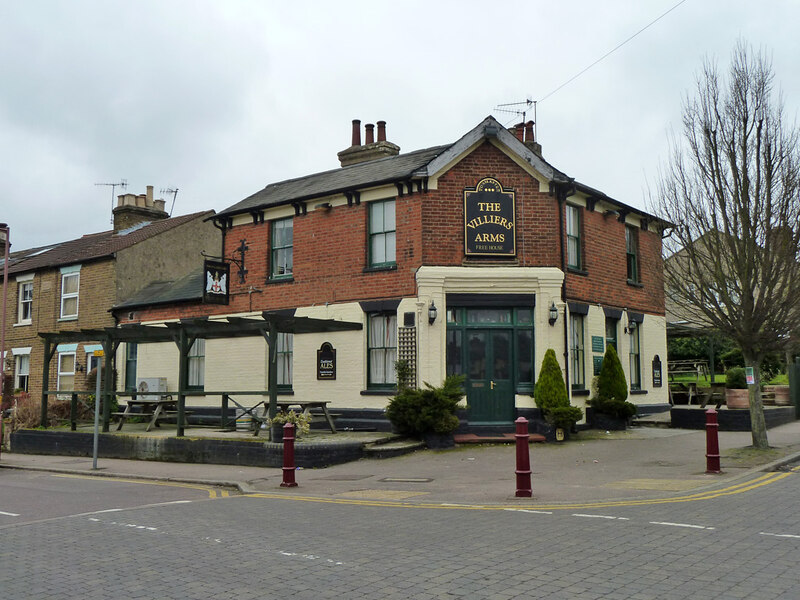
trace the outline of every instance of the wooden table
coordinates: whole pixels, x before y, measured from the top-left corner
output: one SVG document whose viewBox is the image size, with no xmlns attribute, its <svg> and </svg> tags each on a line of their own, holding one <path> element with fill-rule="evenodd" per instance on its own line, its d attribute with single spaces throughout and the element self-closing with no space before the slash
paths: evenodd
<svg viewBox="0 0 800 600">
<path fill-rule="evenodd" d="M 332 433 L 337 433 L 333 419 L 328 410 L 327 406 L 330 401 L 314 401 L 292 400 L 278 400 L 277 405 L 280 410 L 285 412 L 291 409 L 291 407 L 296 407 L 300 408 L 302 413 L 310 416 L 310 409 L 315 408 L 319 408 L 325 417 Z"/>
<path fill-rule="evenodd" d="M 164 418 L 174 416 L 177 412 L 177 401 L 173 399 L 171 395 L 164 395 L 156 399 L 136 399 L 132 398 L 127 400 L 125 411 L 112 414 L 120 419 L 116 431 L 121 430 L 126 420 L 135 417 L 149 417 L 150 420 L 145 430 L 149 432 L 153 426 L 159 427 L 158 421 Z M 137 406 L 140 411 L 133 411 Z"/>
</svg>

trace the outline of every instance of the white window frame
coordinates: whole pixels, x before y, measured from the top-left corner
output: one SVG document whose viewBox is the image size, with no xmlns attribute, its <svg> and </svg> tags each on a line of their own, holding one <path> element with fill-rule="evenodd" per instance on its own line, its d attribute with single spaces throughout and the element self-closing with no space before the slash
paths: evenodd
<svg viewBox="0 0 800 600">
<path fill-rule="evenodd" d="M 61 284 L 60 320 L 68 320 L 77 319 L 79 314 L 80 271 L 80 267 L 64 268 L 60 271 L 62 276 Z M 77 281 L 76 292 L 65 293 L 65 285 L 67 280 L 73 277 L 77 277 Z M 75 309 L 74 313 L 65 314 L 65 301 L 75 298 Z"/>
<path fill-rule="evenodd" d="M 369 235 L 368 261 L 371 268 L 384 268 L 396 266 L 396 199 L 385 199 L 369 203 L 368 219 Z"/>
<path fill-rule="evenodd" d="M 573 205 L 567 204 L 565 213 L 567 244 L 567 267 L 580 270 L 583 269 L 582 252 L 581 225 L 581 216 L 580 208 Z"/>
<path fill-rule="evenodd" d="M 33 303 L 33 274 L 30 275 L 17 277 L 18 291 L 17 325 L 28 325 L 32 323 Z M 23 296 L 23 293 L 26 288 L 30 288 L 30 296 L 26 300 Z M 28 318 L 23 317 L 25 304 L 28 308 Z"/>
<path fill-rule="evenodd" d="M 62 377 L 72 377 L 72 384 L 71 389 L 63 391 L 73 391 L 75 386 L 75 367 L 77 363 L 77 351 L 69 351 L 67 352 L 59 352 L 58 357 L 58 367 L 57 390 L 62 391 Z M 71 356 L 73 364 L 72 367 L 72 371 L 66 371 L 62 370 L 62 360 L 68 356 Z"/>
<path fill-rule="evenodd" d="M 23 389 L 26 393 L 29 389 L 30 377 L 30 359 L 31 347 L 26 348 L 12 348 L 12 353 L 15 357 L 14 380 L 14 389 Z M 19 384 L 21 383 L 19 378 L 24 376 L 26 378 L 24 386 Z M 23 363 L 27 363 L 27 372 L 22 372 Z"/>
</svg>

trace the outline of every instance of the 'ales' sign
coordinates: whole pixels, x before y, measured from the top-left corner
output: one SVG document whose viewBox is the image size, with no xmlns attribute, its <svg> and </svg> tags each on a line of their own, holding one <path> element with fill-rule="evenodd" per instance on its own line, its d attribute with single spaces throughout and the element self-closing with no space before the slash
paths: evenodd
<svg viewBox="0 0 800 600">
<path fill-rule="evenodd" d="M 515 196 L 513 191 L 505 191 L 497 180 L 490 178 L 484 178 L 472 189 L 465 189 L 464 195 L 465 251 L 466 256 L 493 256 L 510 257 L 516 255 L 515 240 Z"/>
</svg>

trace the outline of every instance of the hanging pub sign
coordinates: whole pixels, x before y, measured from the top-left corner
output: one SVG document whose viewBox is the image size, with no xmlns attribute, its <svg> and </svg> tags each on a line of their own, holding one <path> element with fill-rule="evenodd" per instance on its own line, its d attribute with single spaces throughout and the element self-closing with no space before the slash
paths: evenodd
<svg viewBox="0 0 800 600">
<path fill-rule="evenodd" d="M 229 293 L 228 284 L 230 277 L 230 264 L 220 261 L 204 260 L 204 275 L 203 302 L 211 304 L 223 304 L 227 305 L 229 302 Z"/>
<path fill-rule="evenodd" d="M 317 351 L 317 380 L 336 380 L 336 351 L 329 342 L 324 342 Z"/>
<path fill-rule="evenodd" d="M 485 256 L 512 257 L 516 255 L 515 237 L 515 195 L 513 191 L 505 191 L 497 180 L 490 178 L 483 178 L 474 188 L 467 188 L 464 192 L 464 212 L 465 256 Z"/>
</svg>

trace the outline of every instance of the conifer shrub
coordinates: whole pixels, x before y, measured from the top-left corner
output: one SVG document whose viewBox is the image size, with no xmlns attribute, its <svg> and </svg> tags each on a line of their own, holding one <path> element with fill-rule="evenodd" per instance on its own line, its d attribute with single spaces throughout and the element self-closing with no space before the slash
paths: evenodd
<svg viewBox="0 0 800 600">
<path fill-rule="evenodd" d="M 533 396 L 537 406 L 541 411 L 546 421 L 559 428 L 571 429 L 577 421 L 582 418 L 581 408 L 570 405 L 566 387 L 560 367 L 553 349 L 548 349 L 545 353 Z"/>
<path fill-rule="evenodd" d="M 460 426 L 456 411 L 464 395 L 462 384 L 464 380 L 464 376 L 448 376 L 440 387 L 435 387 L 426 382 L 424 389 L 404 387 L 390 401 L 386 410 L 387 417 L 399 433 L 410 436 L 419 437 L 432 433 L 441 434 L 451 434 Z"/>
<path fill-rule="evenodd" d="M 597 381 L 597 393 L 589 402 L 593 409 L 602 414 L 626 420 L 635 415 L 637 410 L 635 405 L 626 401 L 628 394 L 628 387 L 626 378 L 614 346 L 608 345 L 603 359 L 603 363 Z"/>
</svg>

